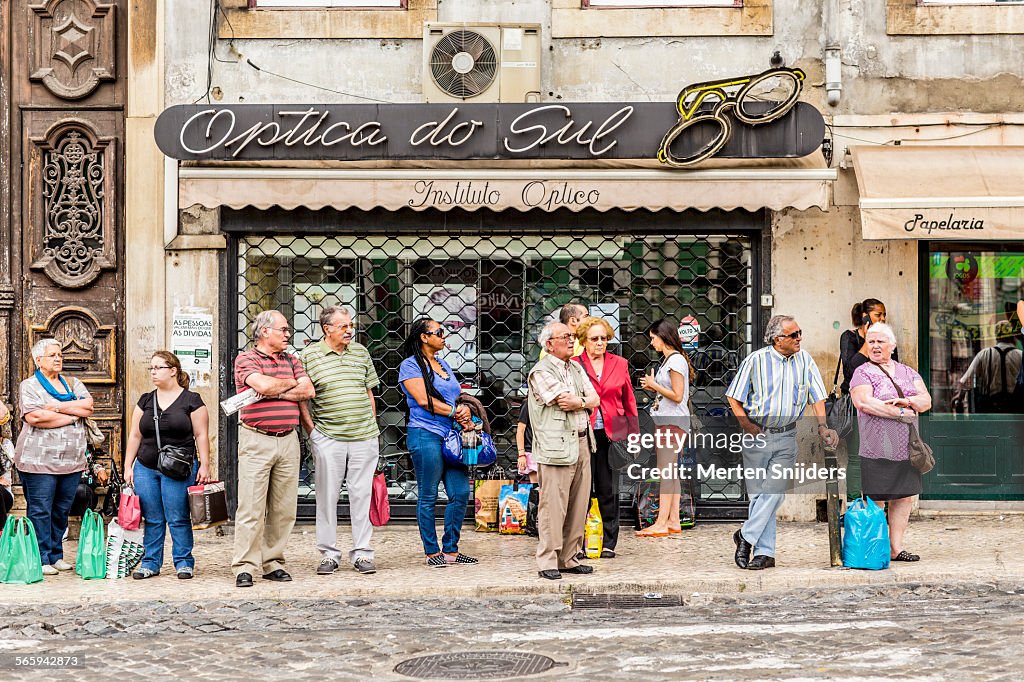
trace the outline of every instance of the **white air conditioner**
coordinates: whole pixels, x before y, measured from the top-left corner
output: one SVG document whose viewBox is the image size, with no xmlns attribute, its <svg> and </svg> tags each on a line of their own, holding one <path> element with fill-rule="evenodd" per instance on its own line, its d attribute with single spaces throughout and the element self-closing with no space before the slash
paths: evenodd
<svg viewBox="0 0 1024 682">
<path fill-rule="evenodd" d="M 539 24 L 473 24 L 428 22 L 424 24 L 423 79 L 424 96 L 427 102 L 450 102 L 455 101 L 515 103 L 540 100 L 540 63 L 541 45 Z"/>
</svg>

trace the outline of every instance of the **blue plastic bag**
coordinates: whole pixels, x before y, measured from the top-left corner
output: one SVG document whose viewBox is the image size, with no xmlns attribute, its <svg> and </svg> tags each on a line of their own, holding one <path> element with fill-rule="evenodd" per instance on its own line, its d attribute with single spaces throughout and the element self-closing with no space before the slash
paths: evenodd
<svg viewBox="0 0 1024 682">
<path fill-rule="evenodd" d="M 888 568 L 890 563 L 890 544 L 889 533 L 885 511 L 868 497 L 855 500 L 850 506 L 844 516 L 842 550 L 843 565 L 849 568 L 880 570 Z"/>
</svg>

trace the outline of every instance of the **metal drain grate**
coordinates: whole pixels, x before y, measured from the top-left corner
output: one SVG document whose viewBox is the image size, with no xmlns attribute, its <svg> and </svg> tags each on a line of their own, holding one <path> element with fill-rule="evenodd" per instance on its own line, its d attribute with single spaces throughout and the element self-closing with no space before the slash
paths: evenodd
<svg viewBox="0 0 1024 682">
<path fill-rule="evenodd" d="M 632 594 L 596 594 L 574 593 L 572 597 L 571 607 L 573 610 L 580 609 L 624 609 L 662 607 L 680 607 L 684 605 L 680 595 L 662 595 L 658 593 L 649 593 L 644 595 Z"/>
<path fill-rule="evenodd" d="M 473 680 L 506 679 L 543 673 L 558 665 L 563 665 L 546 656 L 521 652 L 497 651 L 479 651 L 477 652 L 458 652 L 417 657 L 403 661 L 394 668 L 395 672 L 403 675 L 420 679 L 451 680 Z"/>
</svg>

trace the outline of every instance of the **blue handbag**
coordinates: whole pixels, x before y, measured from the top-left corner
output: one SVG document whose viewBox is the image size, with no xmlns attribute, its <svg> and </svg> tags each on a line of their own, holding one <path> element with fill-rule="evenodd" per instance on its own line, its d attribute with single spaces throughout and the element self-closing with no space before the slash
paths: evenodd
<svg viewBox="0 0 1024 682">
<path fill-rule="evenodd" d="M 455 424 L 442 441 L 442 455 L 446 464 L 453 466 L 489 466 L 497 460 L 497 453 L 492 437 L 484 431 L 479 432 L 478 444 L 472 447 L 463 447 L 462 429 Z"/>
<path fill-rule="evenodd" d="M 445 463 L 454 466 L 463 466 L 462 455 L 462 443 L 461 430 L 452 427 L 442 441 L 442 456 Z"/>
<path fill-rule="evenodd" d="M 859 498 L 852 503 L 844 516 L 842 547 L 842 558 L 844 567 L 873 570 L 888 569 L 890 562 L 890 543 L 888 527 L 885 511 L 869 498 Z"/>
</svg>

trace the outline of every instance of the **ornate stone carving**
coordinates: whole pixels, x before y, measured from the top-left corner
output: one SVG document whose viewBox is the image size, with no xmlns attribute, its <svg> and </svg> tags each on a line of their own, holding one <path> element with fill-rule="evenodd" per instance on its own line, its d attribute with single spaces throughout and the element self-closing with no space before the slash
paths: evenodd
<svg viewBox="0 0 1024 682">
<path fill-rule="evenodd" d="M 91 0 L 49 0 L 41 4 L 31 5 L 34 36 L 30 43 L 30 78 L 41 82 L 50 92 L 64 99 L 81 99 L 94 91 L 101 82 L 115 80 L 115 5 Z"/>
<path fill-rule="evenodd" d="M 114 384 L 116 380 L 116 357 L 117 333 L 115 325 L 102 325 L 92 312 L 83 307 L 67 306 L 54 311 L 42 325 L 32 325 L 29 340 L 29 348 L 37 341 L 44 338 L 54 338 L 60 342 L 64 356 L 64 370 L 80 379 L 86 384 Z"/>
<path fill-rule="evenodd" d="M 57 284 L 70 288 L 84 287 L 96 279 L 102 270 L 115 267 L 112 226 L 107 189 L 111 182 L 107 172 L 112 164 L 108 151 L 110 140 L 101 140 L 93 136 L 84 124 L 75 122 L 57 125 L 44 140 L 36 141 L 42 156 L 42 204 L 41 208 L 42 232 L 40 236 L 41 256 L 32 263 L 32 268 L 41 268 Z"/>
<path fill-rule="evenodd" d="M 9 310 L 14 308 L 15 300 L 15 293 L 13 289 L 0 287 L 0 310 Z"/>
</svg>

